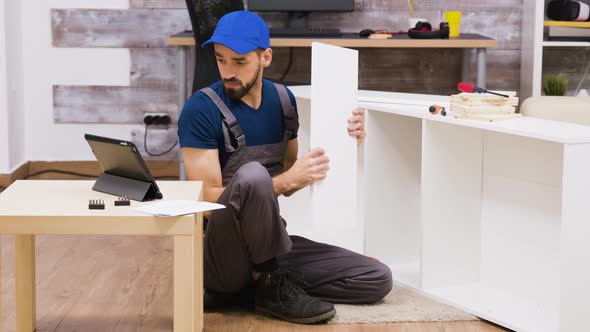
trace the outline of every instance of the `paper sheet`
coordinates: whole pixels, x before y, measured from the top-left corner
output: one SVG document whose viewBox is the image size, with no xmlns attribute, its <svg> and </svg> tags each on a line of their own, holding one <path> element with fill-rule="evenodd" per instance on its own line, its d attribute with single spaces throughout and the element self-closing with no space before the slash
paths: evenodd
<svg viewBox="0 0 590 332">
<path fill-rule="evenodd" d="M 200 212 L 226 208 L 224 205 L 202 201 L 178 200 L 169 200 L 147 205 L 146 205 L 133 209 L 135 211 L 146 214 L 163 217 L 177 216 L 197 213 Z"/>
</svg>

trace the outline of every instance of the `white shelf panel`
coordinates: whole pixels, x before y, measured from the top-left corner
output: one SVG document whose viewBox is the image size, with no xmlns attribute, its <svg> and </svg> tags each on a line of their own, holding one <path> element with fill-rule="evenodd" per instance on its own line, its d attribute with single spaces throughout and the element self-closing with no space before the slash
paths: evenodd
<svg viewBox="0 0 590 332">
<path fill-rule="evenodd" d="M 390 92 L 366 90 L 358 90 L 358 102 L 363 103 L 367 102 L 389 104 L 419 106 L 429 106 L 437 102 L 439 105 L 449 107 L 449 97 L 447 96 L 422 94 L 406 93 Z M 288 86 L 295 96 L 305 99 L 311 99 L 311 86 L 307 85 L 302 85 L 298 86 Z"/>
<path fill-rule="evenodd" d="M 534 301 L 524 298 L 515 296 L 500 289 L 495 289 L 481 283 L 477 282 L 453 287 L 426 289 L 424 290 L 425 294 L 432 296 L 436 299 L 454 306 L 471 313 L 482 318 L 517 331 L 546 332 L 558 330 L 558 304 L 556 303 L 542 305 Z"/>
<path fill-rule="evenodd" d="M 574 41 L 543 41 L 542 45 L 544 46 L 542 47 L 590 47 L 590 42 Z"/>
<path fill-rule="evenodd" d="M 405 264 L 419 260 L 420 252 L 420 238 L 419 234 L 420 216 L 420 181 L 422 134 L 422 120 L 417 118 L 388 114 L 381 112 L 368 112 L 366 119 L 367 132 L 372 133 L 366 137 L 365 150 L 365 160 L 364 179 L 367 190 L 363 196 L 365 216 L 365 254 L 376 257 L 388 265 Z M 381 144 L 384 142 L 405 142 L 402 144 Z M 385 247 L 382 243 L 390 243 Z"/>
<path fill-rule="evenodd" d="M 373 92 L 359 89 L 359 99 L 358 106 L 377 111 L 424 119 L 491 131 L 533 138 L 567 144 L 590 143 L 590 128 L 587 126 L 528 117 L 522 117 L 506 121 L 486 122 L 474 120 L 456 119 L 452 116 L 434 116 L 428 112 L 428 105 L 436 104 L 443 105 L 448 105 L 451 97 L 387 92 Z M 310 86 L 290 87 L 295 96 L 306 99 L 310 98 Z M 364 102 L 360 100 L 377 100 L 380 102 Z"/>
<path fill-rule="evenodd" d="M 395 114 L 417 117 L 433 121 L 453 124 L 462 126 L 527 137 L 567 144 L 590 143 L 590 128 L 585 126 L 529 117 L 522 117 L 510 120 L 494 122 L 487 122 L 472 120 L 460 119 L 456 119 L 452 116 L 432 116 L 424 106 L 415 106 L 377 103 L 359 103 L 359 106 L 372 110 L 385 112 Z"/>
</svg>

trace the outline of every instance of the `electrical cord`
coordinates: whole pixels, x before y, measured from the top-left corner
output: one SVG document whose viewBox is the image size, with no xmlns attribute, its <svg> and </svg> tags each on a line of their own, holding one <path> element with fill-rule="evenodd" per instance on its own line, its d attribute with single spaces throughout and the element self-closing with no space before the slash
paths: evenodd
<svg viewBox="0 0 590 332">
<path fill-rule="evenodd" d="M 156 177 L 155 179 L 162 180 L 177 180 L 180 178 L 177 176 L 158 176 L 160 177 Z"/>
<path fill-rule="evenodd" d="M 47 173 L 57 173 L 67 175 L 71 175 L 83 177 L 93 178 L 97 178 L 99 176 L 97 175 L 87 174 L 70 171 L 59 170 L 55 169 L 47 169 L 49 170 L 45 170 L 33 173 L 33 174 L 28 175 L 23 179 L 28 179 L 35 176 L 41 175 Z M 153 177 L 158 180 L 173 179 L 178 179 L 178 176 L 160 176 L 156 177 Z M 4 188 L 1 185 L 0 188 Z"/>
<path fill-rule="evenodd" d="M 165 151 L 161 153 L 155 154 L 156 153 L 152 153 L 148 150 L 147 139 L 148 129 L 150 125 L 151 124 L 146 124 L 145 128 L 144 137 L 144 147 L 147 154 L 151 156 L 156 157 L 162 156 L 168 153 L 174 149 L 178 143 L 178 140 L 168 149 Z"/>
<path fill-rule="evenodd" d="M 59 170 L 51 169 L 47 169 L 49 170 L 45 170 L 37 172 L 36 172 L 25 177 L 24 179 L 28 179 L 32 177 L 48 173 L 57 173 L 67 175 L 71 175 L 83 177 L 93 178 L 97 178 L 99 176 L 89 174 L 85 174 L 76 172 Z M 159 176 L 157 177 L 153 177 L 157 180 L 177 180 L 179 176 Z M 0 187 L 0 192 L 1 192 L 7 189 L 7 187 L 1 186 Z"/>
<path fill-rule="evenodd" d="M 67 171 L 55 169 L 48 169 L 42 171 L 36 172 L 28 175 L 23 179 L 29 179 L 29 178 L 41 175 L 48 173 L 56 173 L 66 175 L 72 175 L 81 177 L 92 178 L 97 178 L 98 175 L 79 173 L 80 172 Z M 161 156 L 171 151 L 178 143 L 178 141 L 168 150 L 160 154 L 153 154 L 148 151 L 147 144 L 147 133 L 149 125 L 146 124 L 146 129 L 144 137 L 144 144 L 146 152 L 151 156 Z M 157 177 L 153 177 L 157 180 L 174 180 L 178 179 L 178 176 L 161 176 Z M 0 186 L 0 192 L 4 191 L 8 187 Z"/>
<path fill-rule="evenodd" d="M 280 81 L 283 81 L 289 72 L 291 68 L 292 64 L 293 52 L 293 47 L 290 47 L 289 50 L 289 54 L 287 67 L 285 71 L 282 76 L 281 75 Z"/>
<path fill-rule="evenodd" d="M 95 178 L 99 177 L 97 175 L 85 174 L 71 171 L 67 171 L 52 169 L 47 169 L 49 170 L 45 170 L 33 173 L 26 176 L 25 179 L 27 179 L 36 176 L 48 173 L 57 173 L 67 175 L 72 175 L 82 177 Z"/>
</svg>

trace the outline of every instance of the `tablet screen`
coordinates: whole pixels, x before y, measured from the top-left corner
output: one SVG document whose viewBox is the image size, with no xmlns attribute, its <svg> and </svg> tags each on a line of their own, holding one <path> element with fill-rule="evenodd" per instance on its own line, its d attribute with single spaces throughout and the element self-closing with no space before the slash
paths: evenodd
<svg viewBox="0 0 590 332">
<path fill-rule="evenodd" d="M 86 134 L 85 138 L 88 142 L 97 160 L 105 173 L 129 178 L 146 182 L 152 182 L 155 186 L 155 181 L 148 168 L 135 145 L 131 142 L 104 137 Z"/>
</svg>

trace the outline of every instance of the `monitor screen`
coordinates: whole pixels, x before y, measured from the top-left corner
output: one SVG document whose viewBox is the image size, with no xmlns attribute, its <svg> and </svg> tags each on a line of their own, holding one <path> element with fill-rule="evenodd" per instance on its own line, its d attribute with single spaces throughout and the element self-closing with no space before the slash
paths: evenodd
<svg viewBox="0 0 590 332">
<path fill-rule="evenodd" d="M 248 10 L 255 11 L 334 11 L 354 11 L 354 0 L 248 0 Z"/>
</svg>

